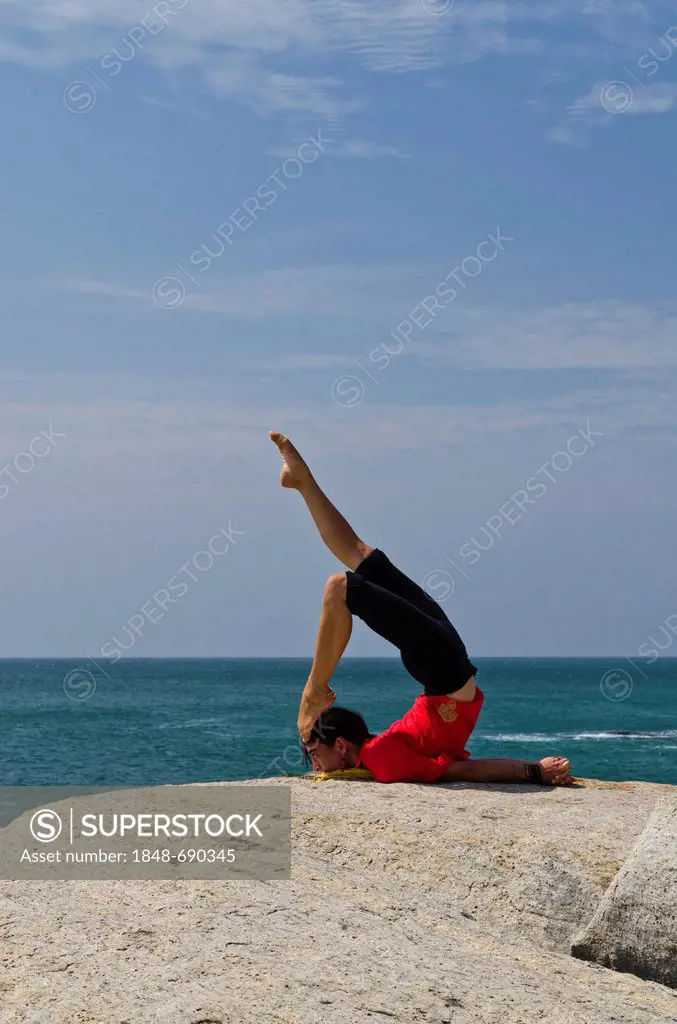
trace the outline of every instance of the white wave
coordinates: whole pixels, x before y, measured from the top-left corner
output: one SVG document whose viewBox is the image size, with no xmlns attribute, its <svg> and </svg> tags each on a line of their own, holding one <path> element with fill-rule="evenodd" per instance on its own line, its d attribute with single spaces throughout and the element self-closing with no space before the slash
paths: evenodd
<svg viewBox="0 0 677 1024">
<path fill-rule="evenodd" d="M 627 731 L 623 730 L 606 732 L 582 733 L 574 734 L 571 738 L 575 740 L 611 740 L 634 739 L 650 740 L 659 739 L 668 739 L 677 738 L 677 730 L 671 730 L 647 731 Z"/>
<path fill-rule="evenodd" d="M 627 731 L 623 730 L 611 731 L 567 733 L 541 734 L 537 733 L 531 734 L 520 733 L 512 734 L 484 734 L 481 738 L 488 740 L 500 742 L 536 742 L 541 743 L 564 740 L 581 741 L 657 740 L 662 739 L 677 739 L 677 729 L 672 730 L 652 731 Z"/>
<path fill-rule="evenodd" d="M 480 738 L 493 741 L 506 742 L 548 742 L 555 739 L 565 738 L 560 734 L 519 734 L 479 734 Z"/>
<path fill-rule="evenodd" d="M 222 725 L 224 720 L 216 718 L 210 718 L 208 719 L 202 719 L 190 720 L 183 722 L 170 722 L 158 724 L 157 728 L 162 730 L 167 729 L 176 730 L 194 728 L 199 728 L 218 724 Z"/>
</svg>

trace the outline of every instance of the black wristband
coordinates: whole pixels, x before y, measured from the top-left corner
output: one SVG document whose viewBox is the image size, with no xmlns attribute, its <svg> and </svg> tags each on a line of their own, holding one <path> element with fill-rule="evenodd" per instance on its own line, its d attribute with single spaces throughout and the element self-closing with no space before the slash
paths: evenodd
<svg viewBox="0 0 677 1024">
<path fill-rule="evenodd" d="M 544 780 L 542 770 L 540 764 L 536 763 L 529 763 L 526 765 L 527 773 L 527 782 L 536 785 L 544 785 L 548 784 Z"/>
</svg>

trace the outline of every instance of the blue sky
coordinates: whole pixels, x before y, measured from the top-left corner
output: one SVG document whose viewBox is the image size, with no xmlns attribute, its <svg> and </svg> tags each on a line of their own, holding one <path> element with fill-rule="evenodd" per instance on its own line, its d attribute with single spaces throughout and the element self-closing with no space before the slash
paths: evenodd
<svg viewBox="0 0 677 1024">
<path fill-rule="evenodd" d="M 330 494 L 368 541 L 381 547 L 441 599 L 474 655 L 632 655 L 676 609 L 673 583 L 676 431 L 675 171 L 677 108 L 677 16 L 669 3 L 445 0 L 166 0 L 0 0 L 2 238 L 0 273 L 3 410 L 0 429 L 3 600 L 1 646 L 4 656 L 93 655 L 146 606 L 130 655 L 308 655 L 312 650 L 324 577 L 337 567 L 316 539 L 298 498 L 277 489 L 278 462 L 266 432 L 278 428 L 295 439 Z M 169 579 L 222 528 L 238 530 L 233 544 L 160 615 L 148 609 Z M 391 650 L 358 626 L 349 653 L 384 654 Z M 520 514 L 510 501 L 539 471 L 544 493 L 533 484 Z"/>
</svg>

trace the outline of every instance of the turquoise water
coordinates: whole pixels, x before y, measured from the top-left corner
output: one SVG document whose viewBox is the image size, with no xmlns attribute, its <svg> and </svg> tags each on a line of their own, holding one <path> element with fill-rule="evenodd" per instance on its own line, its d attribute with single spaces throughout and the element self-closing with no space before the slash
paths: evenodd
<svg viewBox="0 0 677 1024">
<path fill-rule="evenodd" d="M 65 676 L 84 664 L 70 661 L 0 661 L 0 785 L 131 785 L 238 779 L 304 772 L 294 729 L 299 696 L 310 662 L 293 659 L 215 660 L 128 660 L 103 671 L 89 663 L 90 675 Z M 663 659 L 634 667 L 624 660 L 550 659 L 476 659 L 487 700 L 470 746 L 473 756 L 536 759 L 550 753 L 564 753 L 572 759 L 575 773 L 610 780 L 644 780 L 677 784 L 677 660 Z M 334 677 L 340 703 L 363 712 L 372 731 L 380 731 L 402 714 L 420 691 L 396 659 L 346 659 Z"/>
</svg>

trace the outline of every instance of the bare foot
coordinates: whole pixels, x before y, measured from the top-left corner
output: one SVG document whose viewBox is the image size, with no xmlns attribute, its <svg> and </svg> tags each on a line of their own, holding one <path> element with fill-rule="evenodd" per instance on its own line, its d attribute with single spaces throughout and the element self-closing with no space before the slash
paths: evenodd
<svg viewBox="0 0 677 1024">
<path fill-rule="evenodd" d="M 544 782 L 548 784 L 557 785 L 566 785 L 573 782 L 569 773 L 571 766 L 570 761 L 563 757 L 546 757 L 539 762 Z"/>
<path fill-rule="evenodd" d="M 287 437 L 278 432 L 270 432 L 271 439 L 279 449 L 283 463 L 283 467 L 280 482 L 283 487 L 299 489 L 305 480 L 310 479 L 310 471 L 300 454 Z"/>
<path fill-rule="evenodd" d="M 301 738 L 304 743 L 308 740 L 313 727 L 321 713 L 335 703 L 336 695 L 329 685 L 322 689 L 318 689 L 309 681 L 306 685 L 302 694 L 297 723 Z"/>
</svg>

